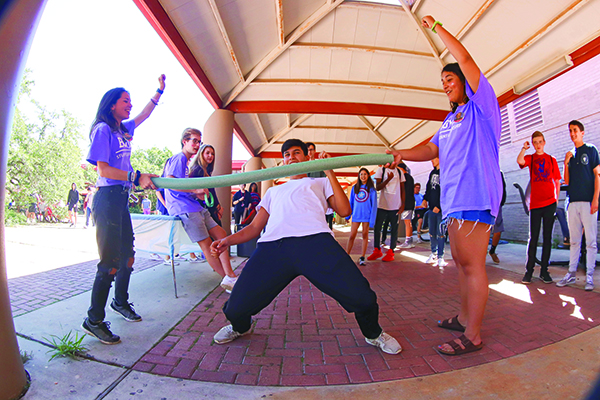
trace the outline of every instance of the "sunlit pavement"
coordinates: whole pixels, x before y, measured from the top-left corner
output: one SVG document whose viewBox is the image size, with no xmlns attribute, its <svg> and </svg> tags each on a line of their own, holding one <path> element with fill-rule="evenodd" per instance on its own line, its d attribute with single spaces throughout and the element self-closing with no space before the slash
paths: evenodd
<svg viewBox="0 0 600 400">
<path fill-rule="evenodd" d="M 559 288 L 536 279 L 528 286 L 521 284 L 525 245 L 500 245 L 497 252 L 502 260 L 498 268 L 489 259 L 488 270 L 490 293 L 482 334 L 485 346 L 481 351 L 458 357 L 440 356 L 433 347 L 459 335 L 437 327 L 437 320 L 457 315 L 459 301 L 456 269 L 448 255 L 449 265 L 443 269 L 423 263 L 429 253 L 427 242 L 405 252 L 398 251 L 394 262 L 369 262 L 361 269 L 378 295 L 380 310 L 380 323 L 385 331 L 398 338 L 404 349 L 400 355 L 388 355 L 366 344 L 353 317 L 311 285 L 305 278 L 297 279 L 266 309 L 257 315 L 253 334 L 221 346 L 212 343 L 212 337 L 226 322 L 220 309 L 228 296 L 218 287 L 198 299 L 176 324 L 165 326 L 155 342 L 145 344 L 146 350 L 141 349 L 124 366 L 130 366 L 128 379 L 148 379 L 178 386 L 183 394 L 180 382 L 188 382 L 187 386 L 211 392 L 245 394 L 250 398 L 267 393 L 293 396 L 292 386 L 317 386 L 329 396 L 328 385 L 344 385 L 355 394 L 372 394 L 374 383 L 391 398 L 401 390 L 409 398 L 434 398 L 441 396 L 452 398 L 481 398 L 474 389 L 461 388 L 457 376 L 479 373 L 484 393 L 501 398 L 580 398 L 591 385 L 598 371 L 598 345 L 584 351 L 585 336 L 599 335 L 600 297 L 597 292 L 585 292 L 580 282 L 573 287 Z M 488 371 L 503 368 L 509 379 L 535 379 L 541 387 L 527 391 L 534 397 L 521 396 L 509 380 L 496 377 L 495 384 L 490 386 Z M 583 371 L 574 376 L 572 366 L 568 367 L 570 378 L 561 383 L 560 374 L 569 358 L 564 353 L 575 356 Z M 551 272 L 556 281 L 564 274 L 565 267 L 552 267 Z M 349 233 L 337 231 L 336 236 L 344 247 Z M 160 296 L 172 296 L 172 286 L 164 285 Z M 361 242 L 357 237 L 352 256 L 357 260 Z M 138 275 L 151 279 L 152 268 Z M 120 385 L 110 395 L 127 392 Z M 425 378 L 428 382 L 426 391 L 419 385 Z M 593 368 L 585 367 L 587 357 L 592 361 Z M 555 251 L 552 256 L 569 256 Z M 214 386 L 206 382 L 228 383 Z M 444 382 L 459 386 L 448 388 Z M 28 319 L 28 313 L 18 319 Z M 570 345 L 578 349 L 567 350 Z"/>
</svg>

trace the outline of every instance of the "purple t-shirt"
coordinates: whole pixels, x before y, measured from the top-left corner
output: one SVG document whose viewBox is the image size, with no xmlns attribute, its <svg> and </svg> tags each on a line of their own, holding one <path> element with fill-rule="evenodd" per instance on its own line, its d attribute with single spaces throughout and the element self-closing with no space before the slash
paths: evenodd
<svg viewBox="0 0 600 400">
<path fill-rule="evenodd" d="M 136 125 L 134 120 L 122 122 L 128 131 L 125 135 L 121 131 L 113 132 L 109 126 L 103 122 L 96 124 L 92 131 L 91 138 L 91 146 L 86 160 L 93 165 L 97 166 L 97 162 L 106 162 L 110 166 L 125 171 L 133 171 L 130 160 L 131 152 L 131 142 Z M 111 179 L 106 178 L 99 176 L 96 185 L 99 187 L 118 185 L 131 186 L 131 182 Z"/>
<path fill-rule="evenodd" d="M 199 203 L 195 194 L 188 192 L 183 192 L 175 190 L 165 189 L 165 199 L 169 215 L 174 216 L 188 213 L 201 211 L 204 207 Z M 188 160 L 184 153 L 182 152 L 171 157 L 167 162 L 165 168 L 164 176 L 172 176 L 176 178 L 189 178 L 189 171 L 187 166 Z"/>
<path fill-rule="evenodd" d="M 478 90 L 474 94 L 467 81 L 466 91 L 470 101 L 458 107 L 455 113 L 449 113 L 441 127 L 431 140 L 439 149 L 441 177 L 441 206 L 444 218 L 451 213 L 459 211 L 477 211 L 489 210 L 493 216 L 497 216 L 502 196 L 502 183 L 499 162 L 499 143 L 501 128 L 501 122 L 499 106 L 494 90 L 481 72 Z"/>
</svg>

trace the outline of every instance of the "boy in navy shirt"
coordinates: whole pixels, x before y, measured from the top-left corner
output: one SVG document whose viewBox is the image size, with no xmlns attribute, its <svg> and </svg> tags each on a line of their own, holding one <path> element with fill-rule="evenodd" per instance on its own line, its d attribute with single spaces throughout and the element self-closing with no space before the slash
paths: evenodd
<svg viewBox="0 0 600 400">
<path fill-rule="evenodd" d="M 583 232 L 585 229 L 587 254 L 586 265 L 586 281 L 585 290 L 590 291 L 594 289 L 593 276 L 597 251 L 597 224 L 598 200 L 600 193 L 600 158 L 597 148 L 593 145 L 584 143 L 583 138 L 585 132 L 583 124 L 575 119 L 569 123 L 570 137 L 576 147 L 566 153 L 564 164 L 564 180 L 568 187 L 567 195 L 569 202 L 567 214 L 569 229 L 571 235 L 570 256 L 569 270 L 563 279 L 556 284 L 559 288 L 576 282 L 576 271 L 578 263 Z"/>
</svg>

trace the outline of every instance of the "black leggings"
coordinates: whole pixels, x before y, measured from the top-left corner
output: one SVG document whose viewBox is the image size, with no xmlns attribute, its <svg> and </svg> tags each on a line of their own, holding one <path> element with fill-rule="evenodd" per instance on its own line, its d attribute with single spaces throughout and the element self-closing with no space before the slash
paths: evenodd
<svg viewBox="0 0 600 400">
<path fill-rule="evenodd" d="M 329 233 L 322 233 L 308 236 L 284 238 L 276 241 L 259 243 L 240 275 L 228 300 L 223 307 L 223 311 L 236 332 L 244 333 L 251 328 L 251 316 L 257 314 L 271 303 L 280 292 L 298 276 L 304 276 L 317 288 L 337 301 L 346 311 L 354 314 L 362 333 L 366 338 L 375 339 L 383 332 L 377 320 L 379 312 L 376 294 L 351 258 Z"/>
<path fill-rule="evenodd" d="M 539 238 L 540 228 L 543 221 L 543 242 L 541 264 L 541 271 L 543 272 L 547 271 L 550 257 L 552 241 L 552 232 L 554 221 L 554 217 L 557 205 L 557 203 L 552 204 L 544 207 L 532 209 L 530 211 L 530 234 L 527 253 L 527 261 L 526 268 L 527 272 L 532 274 L 534 270 L 536 259 L 537 244 Z"/>
</svg>

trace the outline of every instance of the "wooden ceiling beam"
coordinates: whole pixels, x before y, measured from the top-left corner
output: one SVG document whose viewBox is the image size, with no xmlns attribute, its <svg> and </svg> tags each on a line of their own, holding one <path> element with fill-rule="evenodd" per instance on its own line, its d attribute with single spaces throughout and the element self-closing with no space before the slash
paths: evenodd
<svg viewBox="0 0 600 400">
<path fill-rule="evenodd" d="M 277 133 L 268 141 L 259 148 L 255 153 L 261 153 L 267 148 L 273 144 L 278 140 L 294 129 L 297 126 L 304 122 L 313 115 L 309 114 L 305 114 L 300 117 L 294 121 L 292 125 L 283 129 Z"/>
<path fill-rule="evenodd" d="M 427 44 L 430 49 L 432 55 L 434 56 L 440 67 L 440 69 L 443 68 L 444 64 L 435 45 L 432 40 L 428 33 L 425 32 L 424 28 L 421 23 L 417 16 L 412 12 L 406 0 L 399 0 L 400 3 L 405 11 L 409 16 L 409 18 L 413 24 L 414 24 L 421 35 L 426 41 Z"/>
<path fill-rule="evenodd" d="M 404 55 L 431 58 L 435 57 L 430 53 L 411 50 L 399 49 L 382 47 L 345 44 L 322 43 L 303 42 L 297 43 L 290 47 L 300 49 L 300 48 L 317 49 L 337 50 L 352 51 L 358 51 L 371 53 L 375 53 L 397 55 Z"/>
<path fill-rule="evenodd" d="M 365 87 L 376 89 L 394 90 L 420 92 L 431 93 L 446 96 L 442 89 L 407 85 L 393 84 L 381 82 L 357 81 L 330 80 L 324 79 L 256 79 L 249 85 L 254 86 L 262 86 L 267 85 L 271 86 L 276 85 L 288 85 L 303 86 L 307 85 L 328 86 Z"/>
<path fill-rule="evenodd" d="M 540 29 L 493 66 L 483 74 L 488 78 L 498 71 L 524 51 L 542 38 L 565 20 L 572 14 L 578 10 L 584 5 L 590 1 L 588 0 L 577 0 L 573 2 Z"/>
<path fill-rule="evenodd" d="M 282 47 L 285 43 L 284 22 L 283 3 L 282 5 L 283 0 L 275 0 L 276 11 L 277 25 L 278 36 L 279 42 L 279 46 Z"/>
<path fill-rule="evenodd" d="M 221 17 L 215 0 L 208 0 L 214 17 L 217 23 L 220 32 L 224 42 L 230 54 L 230 57 L 233 64 L 240 80 L 242 83 L 244 80 L 244 76 L 243 74 L 227 32 L 225 26 Z"/>
<path fill-rule="evenodd" d="M 455 37 L 460 41 L 471 28 L 479 21 L 482 16 L 490 7 L 496 0 L 486 0 L 485 2 L 469 20 L 461 29 L 456 35 Z M 448 49 L 447 48 L 442 51 L 439 57 L 443 59 L 448 53 Z"/>
<path fill-rule="evenodd" d="M 291 113 L 294 114 L 307 114 L 356 115 L 411 119 L 439 121 L 443 121 L 448 114 L 448 110 L 430 109 L 426 108 L 368 103 L 340 102 L 312 101 L 284 101 L 259 100 L 255 101 L 244 101 L 231 103 L 228 109 L 236 113 L 259 113 L 264 114 L 268 113 L 281 114 Z"/>
<path fill-rule="evenodd" d="M 224 102 L 224 106 L 227 106 L 234 100 L 270 65 L 290 47 L 294 43 L 309 30 L 325 17 L 339 6 L 345 0 L 336 0 L 333 2 L 327 3 L 322 6 L 314 13 L 310 16 L 291 33 L 283 45 L 279 45 L 273 49 L 260 61 L 256 65 L 244 80 L 234 87 Z"/>
<path fill-rule="evenodd" d="M 387 149 L 391 150 L 391 148 L 390 144 L 381 133 L 374 129 L 373 125 L 363 116 L 357 116 L 373 134 L 374 135 L 384 144 Z"/>
</svg>

